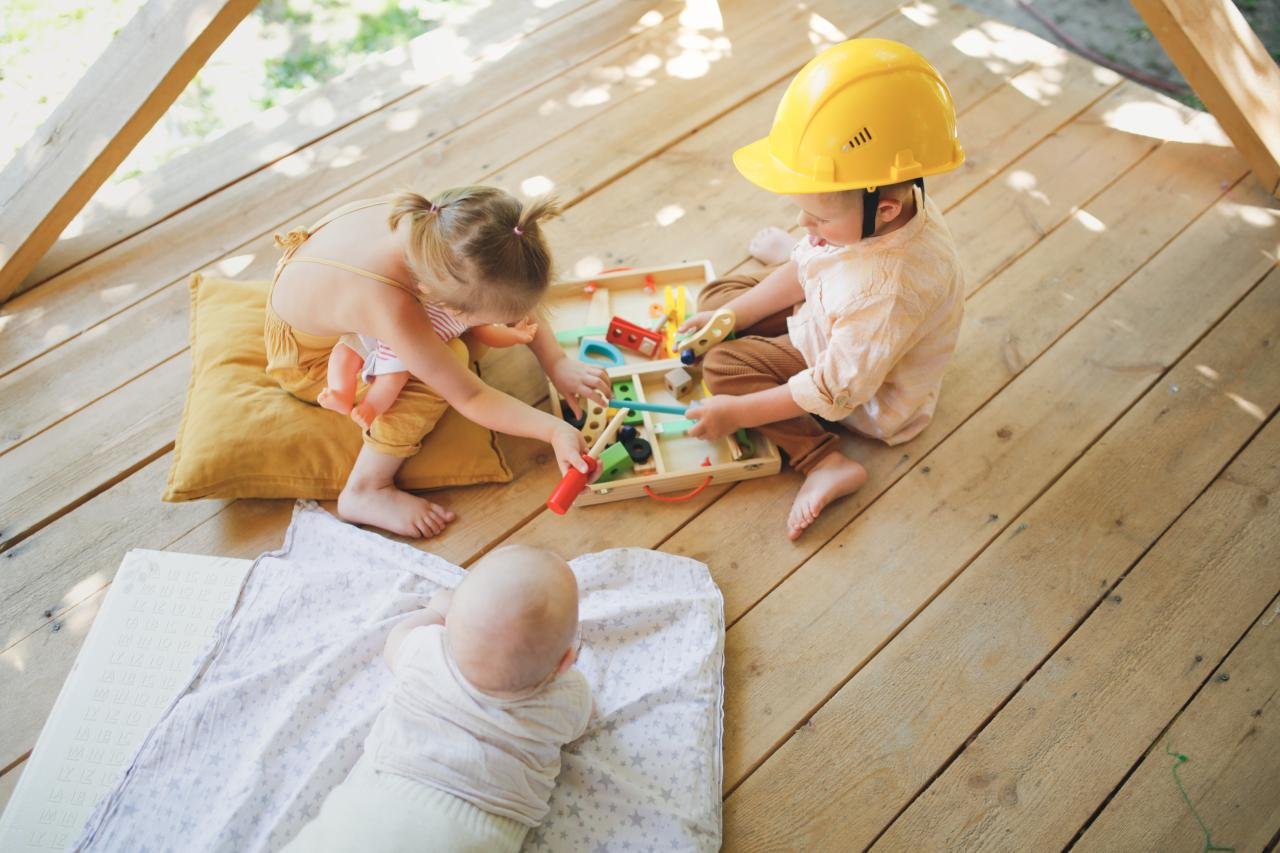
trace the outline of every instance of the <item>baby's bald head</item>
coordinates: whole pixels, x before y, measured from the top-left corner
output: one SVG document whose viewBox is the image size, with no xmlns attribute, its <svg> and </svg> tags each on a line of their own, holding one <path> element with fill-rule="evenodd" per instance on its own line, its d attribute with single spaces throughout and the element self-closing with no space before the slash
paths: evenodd
<svg viewBox="0 0 1280 853">
<path fill-rule="evenodd" d="M 517 693 L 537 686 L 552 674 L 573 645 L 578 623 L 578 593 L 576 579 L 564 560 L 547 550 L 514 544 L 493 551 L 477 562 L 457 589 L 449 609 L 446 629 L 454 658 L 463 676 L 478 689 L 494 693 Z"/>
</svg>

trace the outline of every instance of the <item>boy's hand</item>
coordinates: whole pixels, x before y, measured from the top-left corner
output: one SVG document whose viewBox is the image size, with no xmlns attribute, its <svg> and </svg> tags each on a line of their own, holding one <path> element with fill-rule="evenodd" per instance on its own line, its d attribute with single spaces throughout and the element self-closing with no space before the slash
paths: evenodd
<svg viewBox="0 0 1280 853">
<path fill-rule="evenodd" d="M 549 441 L 555 453 L 562 477 L 571 466 L 584 473 L 588 473 L 588 467 L 582 456 L 588 449 L 582 434 L 565 421 L 560 421 L 552 433 Z"/>
<path fill-rule="evenodd" d="M 739 412 L 740 398 L 726 395 L 715 395 L 711 397 L 695 401 L 687 410 L 686 417 L 697 422 L 688 432 L 690 436 L 710 441 L 716 441 L 730 434 L 743 425 Z"/>
<path fill-rule="evenodd" d="M 687 318 L 685 322 L 678 327 L 677 334 L 684 335 L 697 331 L 711 321 L 714 311 L 701 311 Z"/>
<path fill-rule="evenodd" d="M 603 368 L 565 357 L 557 360 L 548 370 L 549 377 L 563 399 L 568 402 L 576 418 L 581 416 L 582 412 L 580 397 L 586 397 L 593 399 L 602 405 L 607 405 L 608 396 L 612 389 L 607 373 Z"/>
</svg>

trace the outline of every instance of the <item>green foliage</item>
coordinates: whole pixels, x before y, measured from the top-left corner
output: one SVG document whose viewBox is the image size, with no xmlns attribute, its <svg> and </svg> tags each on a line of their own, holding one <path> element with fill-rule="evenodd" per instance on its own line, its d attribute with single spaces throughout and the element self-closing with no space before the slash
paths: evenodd
<svg viewBox="0 0 1280 853">
<path fill-rule="evenodd" d="M 354 36 L 348 39 L 341 34 L 349 28 L 350 8 L 340 0 L 320 0 L 304 4 L 296 0 L 270 0 L 259 5 L 254 14 L 260 17 L 267 33 L 287 31 L 290 45 L 285 54 L 264 60 L 264 72 L 267 82 L 266 92 L 259 104 L 265 109 L 280 102 L 286 94 L 308 88 L 340 74 L 368 54 L 381 52 L 406 43 L 433 28 L 435 22 L 423 19 L 417 11 L 403 7 L 394 0 L 387 0 L 378 13 L 359 13 Z"/>
</svg>

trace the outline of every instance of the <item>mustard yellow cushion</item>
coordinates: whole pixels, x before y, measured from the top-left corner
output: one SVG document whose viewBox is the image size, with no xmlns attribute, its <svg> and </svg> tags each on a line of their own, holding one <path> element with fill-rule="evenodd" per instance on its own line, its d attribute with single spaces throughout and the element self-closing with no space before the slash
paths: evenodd
<svg viewBox="0 0 1280 853">
<path fill-rule="evenodd" d="M 332 499 L 338 496 L 362 444 L 361 429 L 350 419 L 298 400 L 279 387 L 267 374 L 263 329 L 269 282 L 218 279 L 195 275 L 190 279 L 191 307 L 190 332 L 192 372 L 164 500 L 173 501 L 208 498 L 286 497 Z M 420 452 L 404 464 L 397 482 L 404 488 L 414 490 L 481 483 L 509 482 L 513 476 L 491 432 L 450 409 L 426 439 Z"/>
</svg>

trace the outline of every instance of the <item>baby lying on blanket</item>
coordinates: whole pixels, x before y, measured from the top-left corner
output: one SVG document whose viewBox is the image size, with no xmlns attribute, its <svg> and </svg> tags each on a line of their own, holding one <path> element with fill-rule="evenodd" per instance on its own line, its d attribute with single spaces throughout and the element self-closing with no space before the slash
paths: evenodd
<svg viewBox="0 0 1280 853">
<path fill-rule="evenodd" d="M 317 817 L 284 849 L 296 853 L 319 851 L 519 851 L 528 830 L 543 821 L 560 766 L 560 747 L 584 734 L 593 707 L 588 681 L 572 667 L 577 655 L 578 593 L 575 577 L 564 560 L 544 550 L 508 545 L 481 558 L 454 592 L 439 591 L 423 610 L 395 626 L 383 654 L 397 681 L 366 742 L 364 754 L 344 781 L 328 795 Z"/>
</svg>

